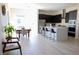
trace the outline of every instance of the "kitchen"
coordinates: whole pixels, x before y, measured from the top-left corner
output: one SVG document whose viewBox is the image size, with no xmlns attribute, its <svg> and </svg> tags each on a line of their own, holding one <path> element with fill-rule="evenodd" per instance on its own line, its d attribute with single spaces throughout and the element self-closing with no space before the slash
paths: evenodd
<svg viewBox="0 0 79 59">
<path fill-rule="evenodd" d="M 39 10 L 39 22 L 38 22 L 38 32 L 46 36 L 45 36 L 50 38 L 50 37 L 53 37 L 54 35 L 56 36 L 55 39 L 60 40 L 61 39 L 62 40 L 64 39 L 64 40 L 67 40 L 68 39 L 68 37 L 73 37 L 73 38 L 77 38 L 77 33 L 76 32 L 78 31 L 76 30 L 77 26 L 76 25 L 77 24 L 76 21 L 77 21 L 77 10 L 76 7 L 73 8 L 71 7 L 72 9 L 70 10 L 69 8 L 62 9 L 54 12 L 53 11 L 48 11 L 48 10 Z M 50 32 L 51 31 L 50 28 L 56 29 L 54 30 L 56 32 L 56 35 L 53 33 L 53 36 L 51 36 L 51 32 Z M 46 30 L 43 30 L 43 26 L 45 29 L 49 29 L 46 31 Z M 59 31 L 59 27 L 61 29 L 61 31 Z M 62 33 L 61 31 L 63 31 Z M 59 37 L 62 37 L 62 38 Z M 66 39 L 65 39 L 66 36 Z M 52 15 L 52 14 L 54 14 Z M 46 32 L 44 33 L 44 32 Z M 64 35 L 62 36 L 62 35 Z M 58 12 L 58 13 L 57 13 Z M 60 32 L 60 33 L 59 32 Z M 59 33 L 59 34 L 58 33 Z M 58 35 L 57 34 L 58 34 Z M 58 38 L 58 39 L 57 39 Z M 59 38 L 60 38 L 60 39 Z"/>
</svg>

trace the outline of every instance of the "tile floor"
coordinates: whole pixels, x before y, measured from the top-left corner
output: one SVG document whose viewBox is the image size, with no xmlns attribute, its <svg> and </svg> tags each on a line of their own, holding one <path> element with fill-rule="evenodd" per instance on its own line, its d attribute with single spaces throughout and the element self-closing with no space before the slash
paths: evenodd
<svg viewBox="0 0 79 59">
<path fill-rule="evenodd" d="M 57 41 L 52 39 L 50 39 L 41 35 L 42 34 L 38 34 L 36 37 L 32 37 L 28 39 L 28 37 L 27 39 L 25 35 L 24 37 L 22 36 L 21 35 L 20 42 L 22 49 L 23 56 L 24 55 L 78 55 L 79 53 L 79 40 L 69 37 L 68 40 L 61 41 Z M 14 50 L 16 51 L 7 52 L 3 55 L 19 55 L 19 53 L 20 55 L 19 50 Z"/>
</svg>

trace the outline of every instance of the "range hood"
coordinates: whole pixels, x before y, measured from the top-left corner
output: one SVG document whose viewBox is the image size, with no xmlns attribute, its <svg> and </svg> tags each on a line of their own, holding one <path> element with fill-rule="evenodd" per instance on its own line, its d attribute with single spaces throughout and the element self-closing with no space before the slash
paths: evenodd
<svg viewBox="0 0 79 59">
<path fill-rule="evenodd" d="M 62 18 L 63 19 L 65 19 L 66 15 L 66 9 L 63 9 Z"/>
<path fill-rule="evenodd" d="M 62 17 L 62 23 L 61 21 L 62 25 L 65 25 L 65 20 L 66 16 L 65 18 L 66 14 L 66 10 L 64 9 L 63 8 Z"/>
</svg>

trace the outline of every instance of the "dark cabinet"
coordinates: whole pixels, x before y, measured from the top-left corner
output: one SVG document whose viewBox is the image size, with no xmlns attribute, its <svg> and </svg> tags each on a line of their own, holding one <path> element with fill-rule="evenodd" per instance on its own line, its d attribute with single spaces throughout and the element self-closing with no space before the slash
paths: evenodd
<svg viewBox="0 0 79 59">
<path fill-rule="evenodd" d="M 45 19 L 46 21 L 46 23 L 61 23 L 61 14 L 57 15 L 52 16 L 54 15 L 49 15 L 39 14 L 39 19 Z"/>
<path fill-rule="evenodd" d="M 66 18 L 65 22 L 68 23 L 69 21 L 69 13 L 66 13 Z"/>
<path fill-rule="evenodd" d="M 68 36 L 72 36 L 75 37 L 75 33 L 76 29 L 75 27 L 69 27 L 68 30 Z"/>
<path fill-rule="evenodd" d="M 70 12 L 69 13 L 69 20 L 73 20 L 73 11 L 72 11 Z"/>
<path fill-rule="evenodd" d="M 62 17 L 60 13 L 59 15 L 57 15 L 53 16 L 52 21 L 52 22 L 57 23 L 61 23 Z"/>
<path fill-rule="evenodd" d="M 47 19 L 48 16 L 44 14 L 39 14 L 39 19 Z"/>
<path fill-rule="evenodd" d="M 46 21 L 46 23 L 52 23 L 52 19 L 51 19 L 53 16 L 48 15 Z"/>
<path fill-rule="evenodd" d="M 76 28 L 75 30 L 75 27 L 70 27 L 69 26 L 68 31 L 75 32 Z"/>
<path fill-rule="evenodd" d="M 77 10 L 73 10 L 75 11 L 70 11 L 69 14 L 69 20 L 76 20 L 77 16 Z"/>
<path fill-rule="evenodd" d="M 49 20 L 49 22 L 47 21 L 47 23 L 57 23 L 61 23 L 61 15 L 59 14 L 60 15 L 49 16 L 49 18 L 47 20 Z"/>
<path fill-rule="evenodd" d="M 75 37 L 75 33 L 72 33 L 68 32 L 68 36 Z"/>
<path fill-rule="evenodd" d="M 77 10 L 72 10 L 74 11 L 71 11 L 67 13 L 66 14 L 66 24 L 67 22 L 68 24 L 69 20 L 76 20 L 77 18 Z"/>
<path fill-rule="evenodd" d="M 57 16 L 56 14 L 55 19 L 57 23 L 61 23 L 62 18 L 61 14 L 58 15 Z"/>
<path fill-rule="evenodd" d="M 76 20 L 77 18 L 77 10 L 73 11 L 73 19 Z"/>
</svg>

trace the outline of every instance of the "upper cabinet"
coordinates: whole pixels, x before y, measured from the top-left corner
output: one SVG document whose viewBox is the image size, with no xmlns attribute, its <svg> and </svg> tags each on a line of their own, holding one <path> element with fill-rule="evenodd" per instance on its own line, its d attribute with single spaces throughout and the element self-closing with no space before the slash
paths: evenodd
<svg viewBox="0 0 79 59">
<path fill-rule="evenodd" d="M 52 22 L 55 23 L 61 23 L 62 15 L 60 14 L 53 16 L 53 18 L 51 18 Z"/>
<path fill-rule="evenodd" d="M 48 16 L 44 14 L 39 14 L 39 19 L 46 19 Z"/>
<path fill-rule="evenodd" d="M 76 20 L 77 18 L 77 10 L 72 10 L 74 11 L 71 11 L 67 13 L 66 14 L 66 22 L 67 24 L 69 20 Z"/>
<path fill-rule="evenodd" d="M 77 16 L 77 10 L 76 10 L 69 12 L 69 20 L 76 20 Z"/>
<path fill-rule="evenodd" d="M 61 23 L 61 16 L 62 18 L 61 14 L 57 15 L 49 15 L 39 14 L 39 19 L 45 19 L 46 21 L 46 23 Z"/>
<path fill-rule="evenodd" d="M 66 13 L 66 23 L 68 23 L 69 19 L 69 13 Z"/>
</svg>

